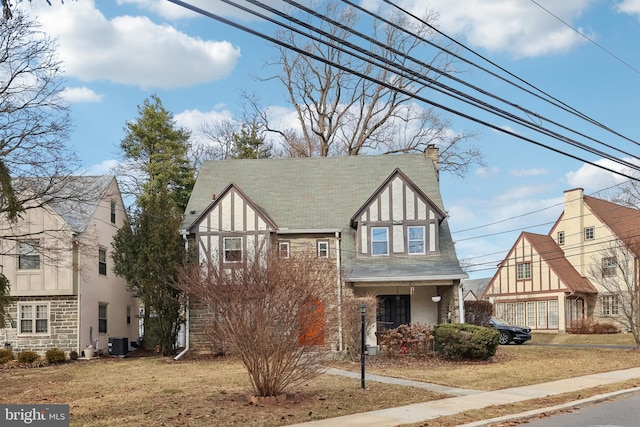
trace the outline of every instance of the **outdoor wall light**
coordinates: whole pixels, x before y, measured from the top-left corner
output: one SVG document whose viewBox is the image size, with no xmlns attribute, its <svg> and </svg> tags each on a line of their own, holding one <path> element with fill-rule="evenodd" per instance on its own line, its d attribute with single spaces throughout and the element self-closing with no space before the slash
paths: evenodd
<svg viewBox="0 0 640 427">
<path fill-rule="evenodd" d="M 431 298 L 434 303 L 437 303 L 441 301 L 441 296 L 437 295 L 438 296 L 432 296 Z"/>
</svg>

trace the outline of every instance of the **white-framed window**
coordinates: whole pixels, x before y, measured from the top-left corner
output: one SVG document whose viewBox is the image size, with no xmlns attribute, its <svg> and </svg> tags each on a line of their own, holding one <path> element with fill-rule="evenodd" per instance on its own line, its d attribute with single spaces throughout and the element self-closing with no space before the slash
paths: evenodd
<svg viewBox="0 0 640 427">
<path fill-rule="evenodd" d="M 528 301 L 527 303 L 526 301 L 527 319 L 526 326 L 528 326 L 534 328 L 536 327 L 536 303 L 533 301 Z"/>
<path fill-rule="evenodd" d="M 557 329 L 559 326 L 559 322 L 558 301 L 556 300 L 548 300 L 548 327 L 551 329 Z"/>
<path fill-rule="evenodd" d="M 132 308 L 131 306 L 127 306 L 126 309 L 126 321 L 127 325 L 130 325 L 131 323 L 131 318 Z"/>
<path fill-rule="evenodd" d="M 371 227 L 371 254 L 373 255 L 380 256 L 389 254 L 389 231 L 387 227 Z"/>
<path fill-rule="evenodd" d="M 518 263 L 516 267 L 517 269 L 517 279 L 521 280 L 524 279 L 530 279 L 531 277 L 531 262 L 525 262 L 521 263 Z"/>
<path fill-rule="evenodd" d="M 558 245 L 564 245 L 565 243 L 565 235 L 564 231 L 558 231 L 557 236 L 557 241 Z"/>
<path fill-rule="evenodd" d="M 595 229 L 592 225 L 591 227 L 585 227 L 584 232 L 584 239 L 587 240 L 591 240 L 595 239 Z"/>
<path fill-rule="evenodd" d="M 223 242 L 224 262 L 241 262 L 243 258 L 242 257 L 242 237 L 223 237 Z"/>
<path fill-rule="evenodd" d="M 116 224 L 116 201 L 112 200 L 110 203 L 110 221 L 112 224 Z"/>
<path fill-rule="evenodd" d="M 323 241 L 317 241 L 317 256 L 320 258 L 329 258 L 329 242 L 325 240 L 321 240 Z"/>
<path fill-rule="evenodd" d="M 547 301 L 539 301 L 537 302 L 538 314 L 538 328 L 541 329 L 546 329 L 547 327 Z"/>
<path fill-rule="evenodd" d="M 619 314 L 619 310 L 618 299 L 616 295 L 602 295 L 601 298 L 601 307 L 602 315 L 608 316 L 617 315 Z"/>
<path fill-rule="evenodd" d="M 107 274 L 107 250 L 104 248 L 99 248 L 98 251 L 98 271 L 99 275 L 106 276 Z"/>
<path fill-rule="evenodd" d="M 21 270 L 36 270 L 40 269 L 40 261 L 39 240 L 26 240 L 19 242 L 19 246 L 18 267 Z"/>
<path fill-rule="evenodd" d="M 280 257 L 286 259 L 290 258 L 290 242 L 288 241 L 279 241 L 278 244 L 278 253 Z"/>
<path fill-rule="evenodd" d="M 98 303 L 98 332 L 102 334 L 107 334 L 108 328 L 108 304 L 104 303 Z"/>
<path fill-rule="evenodd" d="M 49 305 L 46 303 L 29 302 L 29 303 L 18 303 L 19 321 L 19 334 L 40 334 L 45 335 L 49 334 Z"/>
<path fill-rule="evenodd" d="M 407 229 L 408 254 L 426 254 L 425 248 L 426 236 L 425 236 L 425 226 L 408 226 Z"/>
<path fill-rule="evenodd" d="M 616 261 L 615 257 L 606 257 L 602 259 L 602 273 L 603 277 L 608 277 L 615 276 L 617 273 Z"/>
</svg>

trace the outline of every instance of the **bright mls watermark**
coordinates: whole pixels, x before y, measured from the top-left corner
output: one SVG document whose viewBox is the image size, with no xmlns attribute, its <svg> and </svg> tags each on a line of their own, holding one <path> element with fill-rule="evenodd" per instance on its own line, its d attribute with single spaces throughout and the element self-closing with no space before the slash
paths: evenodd
<svg viewBox="0 0 640 427">
<path fill-rule="evenodd" d="M 52 427 L 69 427 L 69 405 L 62 404 L 42 405 L 16 404 L 0 405 L 0 426 L 22 426 L 27 425 L 31 426 Z"/>
</svg>

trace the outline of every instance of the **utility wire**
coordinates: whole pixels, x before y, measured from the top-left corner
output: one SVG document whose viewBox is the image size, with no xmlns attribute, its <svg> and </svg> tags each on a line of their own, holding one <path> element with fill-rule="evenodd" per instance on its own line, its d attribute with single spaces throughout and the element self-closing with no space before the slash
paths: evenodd
<svg viewBox="0 0 640 427">
<path fill-rule="evenodd" d="M 555 152 L 631 179 L 635 178 L 623 172 L 619 172 L 535 140 L 467 114 L 431 100 L 405 89 L 396 87 L 386 81 L 382 81 L 371 76 L 334 62 L 318 55 L 257 31 L 213 13 L 179 0 L 168 0 L 188 9 L 264 39 L 274 44 L 281 46 L 308 57 L 377 84 L 451 113 L 488 127 L 550 150 Z M 534 130 L 538 125 L 526 121 L 510 113 L 490 107 L 481 101 L 473 99 L 463 99 L 470 97 L 464 93 L 462 97 L 458 95 L 459 91 L 451 89 L 453 93 L 448 95 L 481 109 L 512 121 L 518 122 L 522 125 Z M 548 136 L 553 136 L 570 144 L 583 149 L 594 154 L 602 155 L 617 163 L 624 164 L 629 168 L 637 170 L 637 166 L 576 142 L 549 130 L 545 129 L 539 131 Z M 296 29 L 229 0 L 220 0 L 225 3 L 244 11 L 272 22 L 308 37 L 314 38 Z M 383 68 L 385 67 L 363 57 L 366 61 Z M 345 50 L 346 53 L 354 56 L 358 55 Z M 250 3 L 263 5 L 259 2 L 251 1 Z M 293 21 L 298 21 L 291 17 L 287 17 Z M 333 48 L 339 48 L 330 44 L 329 46 Z M 413 77 L 404 75 L 411 80 Z"/>
</svg>

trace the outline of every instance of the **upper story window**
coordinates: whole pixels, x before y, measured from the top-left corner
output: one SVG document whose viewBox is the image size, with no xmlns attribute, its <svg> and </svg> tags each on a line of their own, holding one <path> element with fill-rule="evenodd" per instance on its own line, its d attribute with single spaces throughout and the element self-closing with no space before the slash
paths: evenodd
<svg viewBox="0 0 640 427">
<path fill-rule="evenodd" d="M 98 267 L 99 265 L 98 271 L 99 275 L 107 276 L 107 250 L 103 248 L 99 248 L 98 251 Z"/>
<path fill-rule="evenodd" d="M 318 241 L 317 244 L 317 256 L 320 258 L 329 258 L 329 242 L 327 241 Z"/>
<path fill-rule="evenodd" d="M 290 258 L 290 242 L 288 241 L 279 241 L 278 244 L 278 253 L 281 258 L 286 258 L 284 259 Z"/>
<path fill-rule="evenodd" d="M 565 243 L 565 235 L 564 231 L 559 231 L 557 234 L 557 241 L 558 245 L 564 245 Z"/>
<path fill-rule="evenodd" d="M 40 261 L 39 242 L 36 240 L 28 240 L 19 242 L 19 247 L 18 268 L 22 270 L 30 269 L 35 270 L 40 269 Z"/>
<path fill-rule="evenodd" d="M 223 242 L 224 262 L 242 262 L 242 237 L 223 237 Z"/>
<path fill-rule="evenodd" d="M 525 263 L 521 263 L 517 264 L 517 279 L 530 279 L 532 276 L 531 267 L 531 263 L 529 262 L 523 262 Z"/>
<path fill-rule="evenodd" d="M 20 315 L 19 329 L 18 333 L 23 334 L 48 334 L 49 318 L 48 314 L 49 310 L 49 306 L 46 304 L 30 303 L 19 303 L 19 317 Z"/>
<path fill-rule="evenodd" d="M 617 272 L 616 261 L 617 260 L 613 257 L 606 257 L 602 259 L 602 273 L 603 277 L 608 277 L 615 276 Z"/>
<path fill-rule="evenodd" d="M 116 222 L 116 202 L 112 200 L 110 204 L 110 220 L 112 224 L 115 224 Z"/>
<path fill-rule="evenodd" d="M 371 255 L 389 255 L 389 231 L 387 227 L 371 227 Z"/>
<path fill-rule="evenodd" d="M 411 254 L 425 254 L 425 226 L 408 226 L 407 229 L 408 253 Z"/>
<path fill-rule="evenodd" d="M 591 227 L 586 227 L 584 230 L 584 239 L 587 240 L 593 240 L 595 237 L 595 229 L 592 225 Z"/>
</svg>

